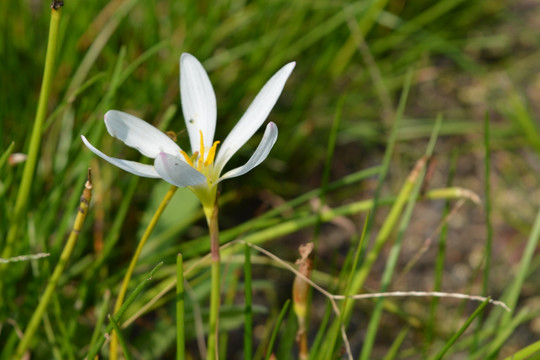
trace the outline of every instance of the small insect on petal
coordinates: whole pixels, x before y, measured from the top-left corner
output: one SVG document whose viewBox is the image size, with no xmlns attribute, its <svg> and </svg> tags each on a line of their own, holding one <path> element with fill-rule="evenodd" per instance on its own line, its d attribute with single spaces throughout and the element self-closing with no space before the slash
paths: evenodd
<svg viewBox="0 0 540 360">
<path fill-rule="evenodd" d="M 165 134 L 174 141 L 176 142 L 177 140 L 177 133 L 173 131 L 166 131 Z"/>
</svg>

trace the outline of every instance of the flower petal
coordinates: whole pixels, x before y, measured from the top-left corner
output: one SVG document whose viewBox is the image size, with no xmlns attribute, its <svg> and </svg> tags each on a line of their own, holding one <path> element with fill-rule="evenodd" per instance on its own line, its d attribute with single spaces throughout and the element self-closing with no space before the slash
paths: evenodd
<svg viewBox="0 0 540 360">
<path fill-rule="evenodd" d="M 180 78 L 181 100 L 183 113 L 191 144 L 192 154 L 200 150 L 200 130 L 203 134 L 205 149 L 210 149 L 212 145 L 215 131 L 217 111 L 215 94 L 209 78 L 201 63 L 193 56 L 187 53 L 183 53 L 180 59 Z"/>
<path fill-rule="evenodd" d="M 174 156 L 164 152 L 161 152 L 156 158 L 154 165 L 157 172 L 163 179 L 170 183 L 179 187 L 192 186 L 200 184 L 206 181 L 206 177 L 188 164 L 179 156 Z"/>
<path fill-rule="evenodd" d="M 295 62 L 291 62 L 280 69 L 264 86 L 255 98 L 245 113 L 232 130 L 222 144 L 216 159 L 216 168 L 221 171 L 230 158 L 249 140 L 265 121 L 281 93 L 286 81 L 290 75 L 295 65 Z"/>
<path fill-rule="evenodd" d="M 163 132 L 150 124 L 132 115 L 120 111 L 110 110 L 105 115 L 105 121 L 108 132 L 114 137 L 118 138 L 127 145 L 140 151 L 144 155 L 154 159 L 160 152 L 167 152 L 172 154 L 176 154 L 181 150 L 179 146 Z"/>
<path fill-rule="evenodd" d="M 255 167 L 265 160 L 276 141 L 278 136 L 278 129 L 274 122 L 270 122 L 267 126 L 264 134 L 262 139 L 257 148 L 251 157 L 246 164 L 237 168 L 231 170 L 227 172 L 219 178 L 218 182 L 223 180 L 229 178 L 240 176 L 248 172 Z"/>
<path fill-rule="evenodd" d="M 105 160 L 118 167 L 126 171 L 138 176 L 152 178 L 160 178 L 159 174 L 156 171 L 153 166 L 140 163 L 132 161 L 119 159 L 107 156 L 99 150 L 89 143 L 89 142 L 85 137 L 81 135 L 81 137 L 84 143 L 91 151 Z"/>
</svg>

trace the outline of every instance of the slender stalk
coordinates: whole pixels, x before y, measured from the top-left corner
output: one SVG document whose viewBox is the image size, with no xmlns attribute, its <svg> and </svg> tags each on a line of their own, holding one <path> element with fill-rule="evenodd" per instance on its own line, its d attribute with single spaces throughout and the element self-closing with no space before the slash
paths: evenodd
<svg viewBox="0 0 540 360">
<path fill-rule="evenodd" d="M 88 211 L 89 205 L 92 195 L 92 187 L 89 170 L 88 179 L 85 185 L 74 224 L 70 235 L 62 252 L 58 263 L 43 294 L 40 299 L 40 301 L 29 322 L 22 338 L 16 350 L 15 359 L 21 359 L 24 353 L 27 349 L 32 338 L 37 328 L 43 317 L 44 312 L 50 301 L 65 267 L 69 259 L 77 240 Z"/>
<path fill-rule="evenodd" d="M 18 191 L 15 205 L 13 219 L 7 237 L 5 246 L 2 253 L 2 258 L 9 258 L 12 254 L 14 242 L 18 237 L 19 230 L 25 209 L 28 202 L 29 195 L 33 180 L 41 141 L 43 125 L 45 119 L 55 64 L 59 24 L 61 16 L 61 7 L 56 6 L 55 1 L 51 7 L 51 15 L 49 32 L 44 71 L 38 104 L 30 141 L 30 145 L 28 151 L 28 156 L 24 168 L 20 186 Z M 4 269 L 5 265 L 0 265 L 0 274 Z"/>
<path fill-rule="evenodd" d="M 211 247 L 211 293 L 210 308 L 209 327 L 207 360 L 214 360 L 218 358 L 218 338 L 220 297 L 220 260 L 219 241 L 218 210 L 217 197 L 211 212 L 206 207 L 204 210 L 209 228 Z"/>
<path fill-rule="evenodd" d="M 122 305 L 127 289 L 130 280 L 139 257 L 146 242 L 150 236 L 158 220 L 176 191 L 177 187 L 172 185 L 171 187 L 163 199 L 153 216 L 144 233 L 132 258 L 129 266 L 122 283 L 114 308 L 114 313 L 117 313 Z M 110 360 L 116 360 L 118 357 L 118 340 L 114 332 L 111 332 L 110 351 Z"/>
<path fill-rule="evenodd" d="M 182 254 L 177 254 L 177 275 L 176 298 L 176 305 L 177 333 L 177 355 L 176 359 L 181 360 L 185 359 L 185 328 L 184 305 L 184 287 L 183 264 L 183 259 Z"/>
</svg>

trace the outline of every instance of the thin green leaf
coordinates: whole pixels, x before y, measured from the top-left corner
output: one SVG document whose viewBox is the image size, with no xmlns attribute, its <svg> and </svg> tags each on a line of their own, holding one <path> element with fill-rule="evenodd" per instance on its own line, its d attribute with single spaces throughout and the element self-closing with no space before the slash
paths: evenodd
<svg viewBox="0 0 540 360">
<path fill-rule="evenodd" d="M 184 309 L 185 295 L 184 286 L 183 263 L 183 259 L 182 254 L 177 254 L 177 264 L 176 268 L 177 272 L 176 291 L 176 334 L 177 332 L 176 341 L 177 348 L 176 355 L 176 360 L 185 360 L 185 316 Z"/>
<path fill-rule="evenodd" d="M 440 360 L 453 345 L 457 340 L 465 331 L 476 317 L 481 314 L 487 305 L 489 304 L 490 298 L 488 298 L 480 305 L 466 321 L 463 325 L 448 341 L 445 345 L 439 352 L 439 353 L 432 358 L 434 360 Z"/>
<path fill-rule="evenodd" d="M 269 360 L 272 354 L 273 350 L 274 343 L 276 339 L 282 322 L 289 308 L 290 304 L 290 299 L 288 299 L 282 308 L 274 326 L 269 343 L 268 342 L 267 352 L 265 358 L 265 360 Z"/>
<path fill-rule="evenodd" d="M 123 353 L 126 360 L 131 360 L 131 356 L 127 348 L 127 345 L 122 334 L 120 329 L 118 325 L 114 319 L 115 318 L 108 314 L 108 318 L 115 332 L 121 347 L 122 347 Z"/>
<path fill-rule="evenodd" d="M 251 261 L 251 249 L 246 243 L 244 246 L 244 295 L 245 299 L 244 320 L 244 359 L 251 359 L 253 346 L 252 342 L 253 334 L 253 324 L 252 301 L 252 284 Z"/>
</svg>

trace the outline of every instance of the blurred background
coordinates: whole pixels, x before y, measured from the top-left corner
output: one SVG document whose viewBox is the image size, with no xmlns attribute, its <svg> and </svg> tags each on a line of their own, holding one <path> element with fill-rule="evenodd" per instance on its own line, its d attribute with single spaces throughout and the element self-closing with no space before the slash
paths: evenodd
<svg viewBox="0 0 540 360">
<path fill-rule="evenodd" d="M 208 72 L 217 96 L 218 122 L 215 138 L 223 140 L 266 81 L 282 66 L 291 61 L 298 63 L 269 119 L 278 125 L 280 136 L 268 159 L 248 175 L 226 181 L 222 187 L 221 228 L 230 229 L 322 184 L 329 134 L 340 108 L 340 125 L 329 174 L 330 182 L 381 163 L 408 71 L 414 74 L 388 176 L 381 191 L 395 196 L 415 162 L 423 155 L 437 116 L 442 116 L 441 135 L 436 146 L 428 188 L 446 187 L 450 172 L 453 185 L 469 189 L 484 200 L 484 116 L 490 116 L 493 252 L 489 295 L 499 297 L 513 277 L 540 202 L 540 137 L 538 120 L 540 112 L 540 3 L 535 0 L 501 1 L 422 0 L 308 1 L 142 1 L 136 0 L 66 1 L 62 11 L 58 55 L 39 161 L 29 206 L 28 241 L 21 241 L 17 254 L 49 250 L 53 263 L 61 249 L 63 230 L 68 229 L 87 167 L 91 166 L 95 180 L 93 208 L 77 248 L 71 275 L 67 275 L 62 292 L 66 304 L 81 303 L 73 309 L 78 321 L 92 330 L 94 303 L 101 300 L 103 289 L 116 286 L 149 219 L 169 185 L 153 179 L 137 179 L 91 154 L 80 141 L 81 133 L 108 155 L 135 160 L 141 156 L 104 132 L 103 115 L 109 108 L 128 112 L 177 135 L 179 146 L 189 149 L 179 99 L 179 56 L 185 51 L 197 56 Z M 30 0 L 5 2 L 0 17 L 0 148 L 3 152 L 14 141 L 14 152 L 27 152 L 43 71 L 50 12 L 48 2 Z M 443 288 L 447 291 L 479 293 L 486 232 L 484 207 L 466 203 L 450 219 Z M 317 238 L 316 271 L 335 276 L 351 248 L 351 239 L 363 226 L 365 212 L 264 242 L 264 246 L 289 262 L 297 259 L 297 245 Z M 180 191 L 167 210 L 140 261 L 139 274 L 160 260 L 172 265 L 182 245 L 207 233 L 196 201 L 188 191 Z M 400 272 L 437 230 L 442 221 L 444 202 L 419 202 L 405 237 Z M 254 278 L 262 281 L 255 300 L 275 312 L 290 294 L 293 274 L 264 264 L 254 267 Z M 410 270 L 392 284 L 392 290 L 431 290 L 437 246 L 432 243 Z M 5 235 L 23 166 L 16 164 L 2 168 L 0 232 Z M 329 208 L 372 197 L 377 183 L 374 178 L 326 194 L 325 203 Z M 523 322 L 502 351 L 507 355 L 540 337 L 540 320 Z M 14 318 L 25 318 L 36 305 L 30 298 L 40 292 L 40 283 L 17 284 L 13 291 L 22 304 Z M 359 302 L 350 335 L 354 349 L 358 350 L 372 302 Z M 402 320 L 387 316 L 373 354 L 382 357 L 395 335 L 393 327 Z M 532 275 L 523 290 L 521 304 L 540 311 L 539 286 Z M 231 161 L 230 167 L 245 163 L 259 142 L 260 132 Z M 167 328 L 160 310 L 140 321 L 138 329 Z M 365 285 L 367 289 L 377 290 L 385 261 L 384 251 Z M 428 300 L 398 300 L 406 310 L 421 317 Z M 89 276 L 85 271 L 104 250 L 108 255 Z M 29 267 L 17 267 L 18 281 L 32 278 Z M 81 278 L 101 279 L 81 292 L 78 282 Z M 464 310 L 451 301 L 447 301 L 447 316 Z M 376 217 L 375 231 L 388 210 L 382 207 Z M 537 274 L 540 258 L 535 256 L 530 274 Z M 318 205 L 312 202 L 301 211 L 311 214 Z M 314 305 L 324 308 L 324 300 L 314 297 Z M 408 348 L 415 348 L 415 336 L 409 337 Z M 130 336 L 135 339 L 145 331 L 133 330 Z M 193 255 L 204 254 L 204 246 Z"/>
</svg>

